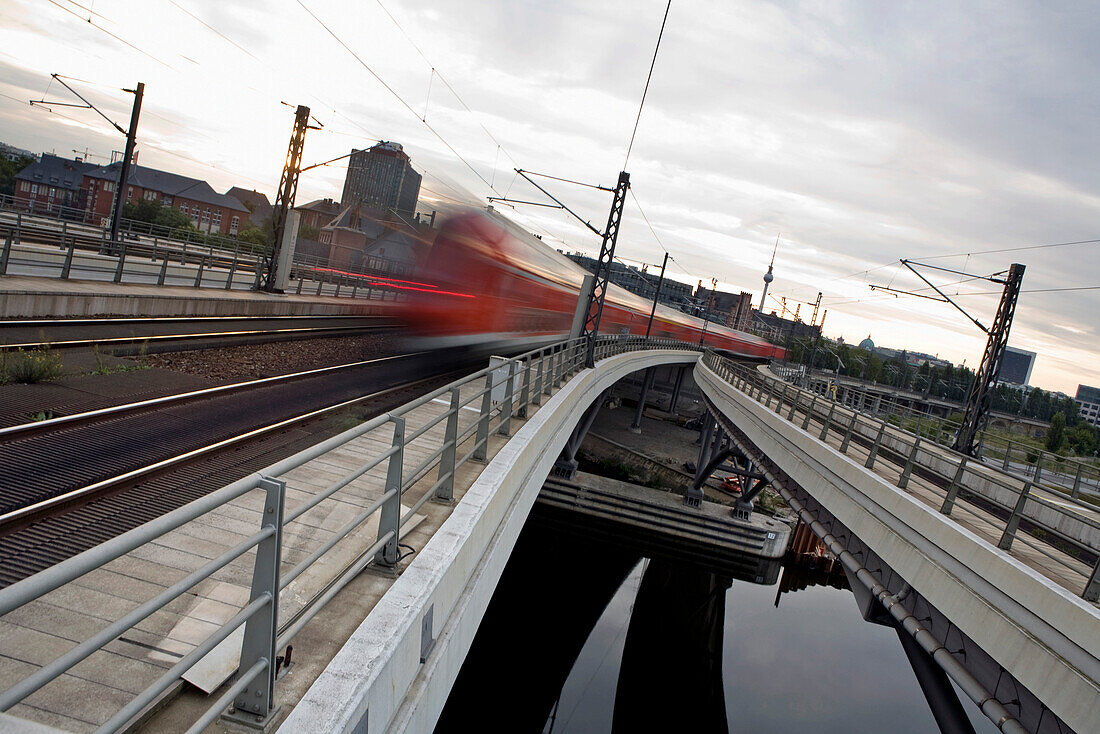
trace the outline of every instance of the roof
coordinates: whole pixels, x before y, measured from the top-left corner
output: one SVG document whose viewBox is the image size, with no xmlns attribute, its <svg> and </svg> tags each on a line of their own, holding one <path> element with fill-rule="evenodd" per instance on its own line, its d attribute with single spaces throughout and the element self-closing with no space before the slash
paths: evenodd
<svg viewBox="0 0 1100 734">
<path fill-rule="evenodd" d="M 15 180 L 23 180 L 71 190 L 77 190 L 81 188 L 84 175 L 89 171 L 98 167 L 94 164 L 64 158 L 51 154 L 43 153 L 40 160 L 25 167 L 15 176 Z"/>
<path fill-rule="evenodd" d="M 334 216 L 341 211 L 341 207 L 339 203 L 331 199 L 320 199 L 295 207 L 295 209 L 302 210 L 316 211 Z"/>
<path fill-rule="evenodd" d="M 205 181 L 147 167 L 135 165 L 130 167 L 128 185 L 155 191 L 167 196 L 180 197 L 199 202 L 216 205 L 248 214 L 248 210 L 237 198 L 218 193 Z M 117 181 L 120 163 L 116 162 L 107 166 L 100 166 L 84 174 L 90 178 Z"/>
<path fill-rule="evenodd" d="M 266 195 L 254 190 L 245 189 L 240 187 L 232 187 L 225 194 L 236 199 L 246 206 L 246 208 L 251 208 L 252 215 L 257 219 L 263 219 L 271 214 L 273 207 Z"/>
</svg>

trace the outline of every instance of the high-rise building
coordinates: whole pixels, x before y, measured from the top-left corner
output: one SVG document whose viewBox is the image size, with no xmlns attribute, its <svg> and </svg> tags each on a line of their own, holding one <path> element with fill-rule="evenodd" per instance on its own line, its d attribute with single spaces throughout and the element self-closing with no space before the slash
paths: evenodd
<svg viewBox="0 0 1100 734">
<path fill-rule="evenodd" d="M 1078 403 L 1080 416 L 1094 426 L 1100 426 L 1100 388 L 1087 386 L 1083 385 L 1079 385 L 1076 393 L 1075 400 Z"/>
<path fill-rule="evenodd" d="M 391 210 L 411 217 L 415 211 L 418 199 L 422 176 L 412 168 L 410 159 L 400 144 L 383 141 L 366 150 L 354 150 L 350 157 L 341 200 L 343 207 L 361 205 L 372 209 Z"/>
<path fill-rule="evenodd" d="M 998 377 L 998 382 L 1024 386 L 1028 385 L 1036 356 L 1035 352 L 1023 350 L 1008 346 L 1004 352 Z"/>
</svg>

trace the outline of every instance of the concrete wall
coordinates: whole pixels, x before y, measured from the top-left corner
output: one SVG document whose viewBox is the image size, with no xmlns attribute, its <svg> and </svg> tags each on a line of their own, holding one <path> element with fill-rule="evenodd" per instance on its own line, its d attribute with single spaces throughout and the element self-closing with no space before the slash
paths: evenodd
<svg viewBox="0 0 1100 734">
<path fill-rule="evenodd" d="M 1044 526 L 1082 543 L 1094 550 L 1100 550 L 1100 524 L 1094 519 L 1041 497 L 1030 495 L 1024 507 L 1024 516 Z M 1003 473 L 974 461 L 970 461 L 962 483 L 966 488 L 1011 510 L 1015 506 L 1020 492 L 1026 484 L 1025 480 Z M 958 459 L 948 458 L 947 449 L 937 446 L 930 441 L 924 441 L 915 463 L 950 480 L 956 472 Z M 913 436 L 889 425 L 882 441 L 882 446 L 907 457 L 911 449 Z M 872 442 L 876 439 L 880 423 L 868 417 L 861 417 L 852 433 Z M 850 419 L 851 411 L 838 408 L 833 420 L 846 426 Z M 770 374 L 765 368 L 763 373 L 781 386 L 793 387 Z M 825 403 L 816 408 L 819 413 L 827 410 Z"/>
<path fill-rule="evenodd" d="M 878 476 L 736 390 L 701 363 L 695 367 L 696 381 L 710 400 L 746 434 L 755 445 L 847 527 L 949 619 L 1078 732 L 1100 732 L 1100 610 L 1053 583 L 951 520 L 885 482 Z"/>
<path fill-rule="evenodd" d="M 281 726 L 279 732 L 405 732 L 428 732 L 434 727 L 526 517 L 553 463 L 586 407 L 624 375 L 657 364 L 695 362 L 698 352 L 657 351 L 628 353 L 601 361 L 595 370 L 583 370 L 542 406 L 488 464 L 449 517 L 367 617 Z M 425 662 L 420 661 L 423 623 L 431 609 L 435 645 Z"/>
</svg>

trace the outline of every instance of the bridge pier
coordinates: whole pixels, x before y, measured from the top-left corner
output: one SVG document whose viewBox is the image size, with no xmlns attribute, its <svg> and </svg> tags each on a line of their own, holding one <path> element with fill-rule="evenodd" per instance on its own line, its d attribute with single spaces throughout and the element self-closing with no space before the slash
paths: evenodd
<svg viewBox="0 0 1100 734">
<path fill-rule="evenodd" d="M 653 382 L 655 369 L 653 366 L 645 370 L 634 418 L 632 423 L 629 427 L 630 432 L 641 434 L 641 422 L 648 394 Z"/>
</svg>

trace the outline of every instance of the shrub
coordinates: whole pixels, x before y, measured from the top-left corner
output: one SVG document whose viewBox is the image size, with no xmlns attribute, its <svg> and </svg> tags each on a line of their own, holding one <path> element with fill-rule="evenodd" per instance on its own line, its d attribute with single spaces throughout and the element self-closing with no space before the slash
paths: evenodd
<svg viewBox="0 0 1100 734">
<path fill-rule="evenodd" d="M 20 383 L 34 383 L 56 379 L 62 375 L 62 365 L 60 355 L 52 351 L 47 348 L 26 351 L 19 349 L 12 359 L 8 360 L 5 372 L 8 381 Z"/>
</svg>

